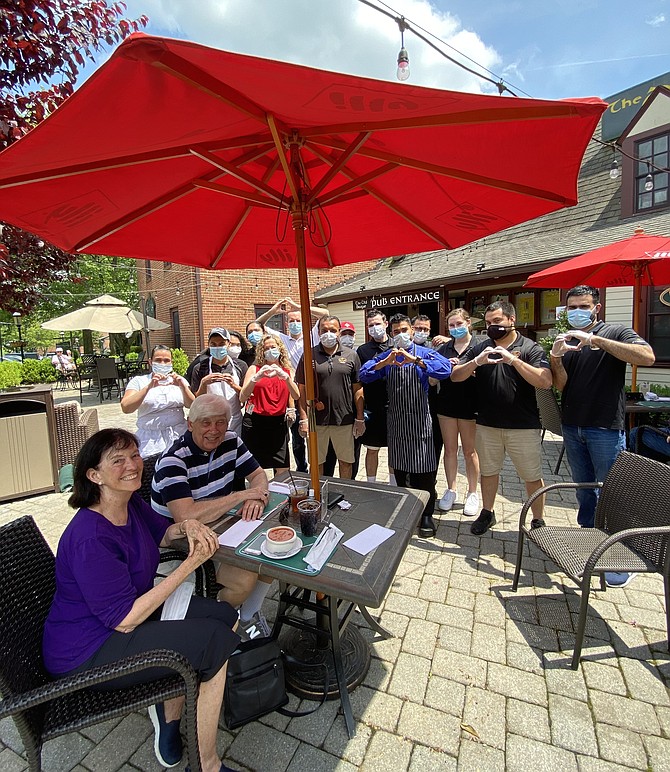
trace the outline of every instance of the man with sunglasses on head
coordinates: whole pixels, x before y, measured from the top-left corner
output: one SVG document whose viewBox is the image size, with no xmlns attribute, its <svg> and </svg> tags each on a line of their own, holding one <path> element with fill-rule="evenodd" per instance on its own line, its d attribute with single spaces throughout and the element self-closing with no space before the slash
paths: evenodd
<svg viewBox="0 0 670 772">
<path fill-rule="evenodd" d="M 599 291 L 592 286 L 580 285 L 569 290 L 566 297 L 567 319 L 572 329 L 557 336 L 551 351 L 551 367 L 554 374 L 554 384 L 562 393 L 561 401 L 564 442 L 568 460 L 574 482 L 602 482 L 620 451 L 625 449 L 625 398 L 624 387 L 627 364 L 650 366 L 656 361 L 653 350 L 634 330 L 623 325 L 609 324 L 597 319 L 601 308 Z M 579 505 L 578 524 L 583 527 L 594 527 L 597 489 L 581 489 L 576 492 Z M 607 584 L 612 587 L 624 587 L 634 575 L 618 572 L 605 574 Z"/>
<path fill-rule="evenodd" d="M 505 301 L 496 301 L 487 307 L 485 313 L 487 339 L 469 349 L 452 371 L 451 378 L 454 382 L 463 381 L 476 373 L 475 384 L 477 391 L 478 408 L 476 432 L 476 448 L 480 462 L 482 503 L 483 507 L 479 516 L 471 525 L 471 534 L 481 536 L 496 523 L 494 505 L 505 455 L 510 457 L 520 478 L 524 481 L 528 497 L 544 485 L 541 474 L 541 427 L 534 388 L 551 388 L 552 375 L 547 357 L 541 346 L 520 334 L 515 328 L 516 312 L 512 304 Z M 533 516 L 531 527 L 543 527 L 543 497 L 539 497 L 531 506 Z"/>
</svg>

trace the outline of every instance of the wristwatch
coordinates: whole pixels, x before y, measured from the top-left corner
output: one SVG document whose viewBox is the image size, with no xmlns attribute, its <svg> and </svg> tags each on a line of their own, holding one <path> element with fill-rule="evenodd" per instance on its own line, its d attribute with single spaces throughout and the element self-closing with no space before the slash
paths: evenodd
<svg viewBox="0 0 670 772">
<path fill-rule="evenodd" d="M 414 363 L 415 365 L 420 367 L 424 362 L 424 361 L 422 358 L 417 356 Z"/>
</svg>

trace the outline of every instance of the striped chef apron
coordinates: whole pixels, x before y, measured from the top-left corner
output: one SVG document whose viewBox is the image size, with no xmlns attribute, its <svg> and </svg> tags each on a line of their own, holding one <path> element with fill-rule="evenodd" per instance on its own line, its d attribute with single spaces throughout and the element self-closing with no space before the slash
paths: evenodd
<svg viewBox="0 0 670 772">
<path fill-rule="evenodd" d="M 388 439 L 388 463 L 391 468 L 413 473 L 434 472 L 437 468 L 433 437 L 432 422 L 429 410 L 428 395 L 423 388 L 415 365 L 395 366 L 388 366 L 386 378 L 389 403 L 387 417 Z"/>
</svg>

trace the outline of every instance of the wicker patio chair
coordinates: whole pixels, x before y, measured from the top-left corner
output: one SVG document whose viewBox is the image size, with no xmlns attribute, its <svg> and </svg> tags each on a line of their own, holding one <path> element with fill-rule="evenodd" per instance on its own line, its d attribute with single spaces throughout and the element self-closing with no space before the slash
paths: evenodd
<svg viewBox="0 0 670 772">
<path fill-rule="evenodd" d="M 562 437 L 562 418 L 561 409 L 554 392 L 552 388 L 546 389 L 542 389 L 536 388 L 536 397 L 542 428 L 542 441 L 544 441 L 544 437 L 547 430 L 551 433 Z M 553 473 L 558 474 L 563 458 L 566 446 L 562 444 L 557 463 Z"/>
<path fill-rule="evenodd" d="M 670 494 L 670 466 L 627 452 L 621 452 L 603 483 L 557 483 L 539 489 L 523 505 L 520 516 L 517 558 L 512 589 L 517 590 L 522 562 L 525 537 L 552 559 L 559 568 L 581 588 L 580 612 L 572 661 L 572 669 L 578 668 L 586 624 L 592 575 L 600 575 L 601 589 L 605 589 L 604 572 L 659 572 L 664 580 L 668 640 L 670 644 Z M 595 528 L 545 526 L 534 530 L 524 524 L 532 501 L 549 491 L 570 488 L 601 488 L 595 515 Z"/>
<path fill-rule="evenodd" d="M 221 586 L 216 579 L 216 568 L 213 560 L 208 560 L 196 569 L 194 573 L 195 581 L 195 593 L 200 596 L 216 599 Z M 162 454 L 157 454 L 144 459 L 144 467 L 141 486 L 137 493 L 151 506 L 151 485 L 156 463 Z M 176 560 L 182 561 L 187 557 L 187 553 L 174 549 L 161 550 L 160 563 Z"/>
<path fill-rule="evenodd" d="M 183 656 L 168 650 L 155 650 L 61 679 L 53 679 L 45 670 L 42 657 L 43 628 L 55 591 L 55 558 L 31 516 L 25 516 L 0 527 L 0 690 L 0 719 L 12 716 L 23 742 L 30 770 L 40 771 L 42 746 L 45 741 L 117 717 L 123 716 L 156 703 L 185 694 L 186 698 L 184 713 L 187 733 L 188 753 L 191 769 L 201 770 L 198 749 L 196 720 L 197 682 L 196 674 Z M 93 687 L 120 676 L 155 667 L 175 671 L 172 675 L 130 688 L 97 690 Z"/>
<path fill-rule="evenodd" d="M 73 464 L 77 454 L 86 440 L 99 429 L 97 409 L 93 408 L 82 411 L 80 405 L 75 401 L 71 401 L 54 405 L 56 425 L 56 439 L 58 467 L 59 469 L 68 464 Z"/>
</svg>

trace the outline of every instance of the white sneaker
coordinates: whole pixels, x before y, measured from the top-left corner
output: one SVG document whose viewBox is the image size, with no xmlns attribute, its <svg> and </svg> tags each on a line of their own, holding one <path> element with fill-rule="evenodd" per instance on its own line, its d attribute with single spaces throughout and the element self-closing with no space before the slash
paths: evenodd
<svg viewBox="0 0 670 772">
<path fill-rule="evenodd" d="M 480 510 L 480 502 L 478 494 L 475 491 L 474 493 L 468 494 L 465 501 L 463 510 L 463 514 L 469 517 L 474 516 L 478 514 Z"/>
<path fill-rule="evenodd" d="M 451 490 L 447 489 L 437 505 L 440 510 L 445 512 L 451 510 L 453 506 L 456 501 L 457 495 L 456 491 Z"/>
</svg>

